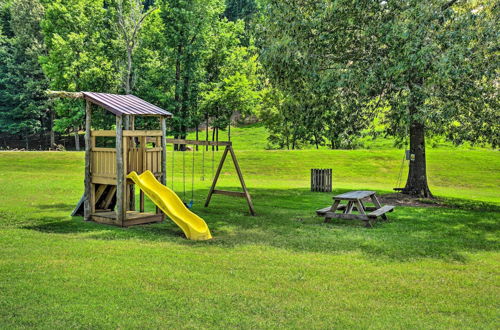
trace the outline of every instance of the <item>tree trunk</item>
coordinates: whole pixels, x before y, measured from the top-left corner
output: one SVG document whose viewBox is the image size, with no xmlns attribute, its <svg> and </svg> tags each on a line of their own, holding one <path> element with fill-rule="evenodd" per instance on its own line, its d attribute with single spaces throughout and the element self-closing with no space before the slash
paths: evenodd
<svg viewBox="0 0 500 330">
<path fill-rule="evenodd" d="M 181 63 L 182 49 L 182 45 L 178 45 L 177 49 L 176 62 L 175 83 L 175 97 L 174 95 L 175 101 L 176 115 L 180 115 L 180 94 L 181 74 Z"/>
<path fill-rule="evenodd" d="M 75 147 L 76 151 L 80 151 L 80 143 L 78 131 L 78 127 L 74 127 L 74 133 L 75 143 Z"/>
<path fill-rule="evenodd" d="M 228 130 L 228 140 L 230 143 L 231 139 L 231 121 L 229 121 Z"/>
<path fill-rule="evenodd" d="M 54 127 L 55 115 L 55 111 L 52 109 L 50 109 L 50 130 L 49 128 L 50 134 L 50 147 L 51 149 L 54 148 L 55 144 L 55 138 Z"/>
<path fill-rule="evenodd" d="M 429 198 L 433 198 L 427 183 L 425 146 L 425 128 L 423 124 L 412 122 L 410 125 L 410 148 L 411 158 L 409 166 L 409 171 L 406 185 L 402 192 L 416 197 Z"/>
<path fill-rule="evenodd" d="M 219 139 L 219 129 L 217 126 L 216 131 L 216 140 L 218 143 Z M 217 143 L 216 147 L 216 151 L 219 151 L 219 147 Z"/>
<path fill-rule="evenodd" d="M 209 117 L 207 113 L 206 115 L 206 141 L 208 142 L 209 140 Z M 206 151 L 210 150 L 209 149 L 208 144 L 206 146 Z"/>
<path fill-rule="evenodd" d="M 132 68 L 132 56 L 133 48 L 131 45 L 127 45 L 127 68 L 125 86 L 125 92 L 126 94 L 130 94 L 131 90 L 131 86 Z"/>
<path fill-rule="evenodd" d="M 212 142 L 216 141 L 215 140 L 215 135 L 216 129 L 217 128 L 213 127 L 212 132 Z M 215 150 L 215 146 L 213 144 L 212 147 L 212 151 Z"/>
<path fill-rule="evenodd" d="M 199 124 L 196 124 L 196 141 L 199 141 Z M 196 151 L 200 150 L 199 149 L 198 147 L 200 146 L 196 145 L 195 148 Z"/>
</svg>

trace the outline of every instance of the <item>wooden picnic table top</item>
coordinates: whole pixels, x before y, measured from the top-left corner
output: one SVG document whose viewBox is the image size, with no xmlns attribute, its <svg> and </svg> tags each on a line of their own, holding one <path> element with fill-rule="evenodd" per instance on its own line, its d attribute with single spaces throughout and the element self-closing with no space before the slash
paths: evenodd
<svg viewBox="0 0 500 330">
<path fill-rule="evenodd" d="M 334 196 L 333 199 L 338 200 L 343 200 L 354 201 L 369 197 L 376 194 L 376 192 L 374 191 L 352 191 L 350 192 L 349 192 Z"/>
</svg>

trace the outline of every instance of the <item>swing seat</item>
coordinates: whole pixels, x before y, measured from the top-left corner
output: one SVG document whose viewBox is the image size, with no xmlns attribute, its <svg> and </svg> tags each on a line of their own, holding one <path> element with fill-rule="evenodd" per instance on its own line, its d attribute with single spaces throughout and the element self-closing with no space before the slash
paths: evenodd
<svg viewBox="0 0 500 330">
<path fill-rule="evenodd" d="M 183 202 L 185 206 L 189 209 L 191 209 L 194 203 L 193 199 L 192 201 L 191 199 L 188 203 L 184 202 Z"/>
</svg>

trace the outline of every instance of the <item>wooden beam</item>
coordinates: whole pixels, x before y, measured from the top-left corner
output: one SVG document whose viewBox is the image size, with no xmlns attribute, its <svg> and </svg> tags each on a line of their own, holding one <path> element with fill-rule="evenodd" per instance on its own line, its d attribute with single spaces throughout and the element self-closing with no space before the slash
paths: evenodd
<svg viewBox="0 0 500 330">
<path fill-rule="evenodd" d="M 208 207 L 216 185 L 221 171 L 226 158 L 228 153 L 228 148 L 226 147 L 220 161 L 210 189 L 205 203 L 205 207 Z"/>
<path fill-rule="evenodd" d="M 151 137 L 159 137 L 162 135 L 162 131 L 160 130 L 136 130 L 138 131 L 132 130 L 124 130 L 123 132 L 123 136 L 130 137 L 140 137 L 144 136 Z"/>
<path fill-rule="evenodd" d="M 49 98 L 63 98 L 80 99 L 84 98 L 84 96 L 82 92 L 76 92 L 58 91 L 47 91 L 46 94 L 47 94 Z"/>
<path fill-rule="evenodd" d="M 231 156 L 239 178 L 244 195 L 245 194 L 250 211 L 251 215 L 255 217 L 255 212 L 251 197 L 246 186 L 240 167 L 233 149 L 231 146 L 226 147 L 229 149 Z"/>
<path fill-rule="evenodd" d="M 96 190 L 95 196 L 95 200 L 97 204 L 98 203 L 107 187 L 107 185 L 102 184 L 98 186 L 100 187 Z"/>
<path fill-rule="evenodd" d="M 116 135 L 116 131 L 112 130 L 93 130 L 91 133 L 92 136 L 97 137 L 115 137 Z"/>
<path fill-rule="evenodd" d="M 235 197 L 241 197 L 246 198 L 246 195 L 242 192 L 231 191 L 221 190 L 215 190 L 214 189 L 213 194 L 218 194 L 230 196 Z"/>
<path fill-rule="evenodd" d="M 127 210 L 135 211 L 135 184 L 126 184 L 126 189 Z M 135 146 L 133 139 L 125 138 L 124 141 L 124 147 L 125 153 L 124 157 L 125 161 L 125 175 L 127 175 L 129 171 L 128 167 L 129 165 L 129 159 L 130 147 L 134 148 Z M 135 126 L 135 119 L 133 115 L 126 115 L 124 119 L 124 127 L 123 136 L 127 137 L 124 133 L 128 131 L 135 132 L 134 128 Z"/>
<path fill-rule="evenodd" d="M 225 141 L 206 141 L 198 140 L 174 139 L 166 139 L 166 143 L 169 144 L 186 145 L 184 144 L 191 145 L 195 145 L 214 146 L 231 146 L 233 142 Z"/>
<path fill-rule="evenodd" d="M 125 218 L 126 211 L 125 196 L 125 184 L 124 161 L 123 156 L 124 152 L 123 143 L 123 121 L 122 116 L 116 116 L 116 151 L 117 173 L 117 181 L 116 204 L 116 223 L 121 226 L 123 226 Z"/>
<path fill-rule="evenodd" d="M 166 129 L 167 131 L 166 122 L 166 118 L 161 116 L 160 120 L 161 132 L 161 150 L 162 148 L 161 157 L 161 165 L 162 177 L 161 181 L 163 185 L 166 185 L 166 178 L 167 180 L 166 171 L 167 171 L 166 166 L 167 157 L 166 142 Z"/>
<path fill-rule="evenodd" d="M 129 142 L 130 142 L 129 138 L 123 138 L 123 171 L 124 175 L 125 203 L 125 212 L 129 211 L 130 210 L 131 200 L 131 189 L 130 189 L 132 185 L 127 182 L 129 181 L 125 179 L 129 172 L 129 165 L 130 159 L 129 154 L 130 156 L 129 147 Z"/>
<path fill-rule="evenodd" d="M 227 145 L 220 161 L 213 181 L 208 195 L 205 203 L 205 207 L 208 207 L 211 200 L 212 194 L 222 194 L 230 196 L 245 197 L 247 201 L 251 215 L 255 217 L 255 212 L 251 197 L 248 191 L 240 168 L 235 154 L 233 150 L 231 145 Z M 229 191 L 217 190 L 215 188 L 228 153 L 230 153 L 236 170 L 238 175 L 243 192 L 233 192 Z"/>
<path fill-rule="evenodd" d="M 116 186 L 111 186 L 107 195 L 103 202 L 102 206 L 104 209 L 108 209 L 110 206 L 114 196 L 115 196 L 116 190 Z"/>
<path fill-rule="evenodd" d="M 94 151 L 99 152 L 97 151 L 106 152 L 114 152 L 115 150 L 115 148 L 109 148 L 99 147 L 95 147 L 90 150 Z"/>
<path fill-rule="evenodd" d="M 91 204 L 93 199 L 92 196 L 93 195 L 91 179 L 91 130 L 92 104 L 88 101 L 86 101 L 86 107 L 85 114 L 86 112 L 85 123 L 85 177 L 84 182 L 85 186 L 84 201 L 84 221 L 91 221 L 92 208 Z"/>
<path fill-rule="evenodd" d="M 369 218 L 367 215 L 357 214 L 349 214 L 337 213 L 327 212 L 325 215 L 325 221 L 327 221 L 330 219 L 335 218 L 351 220 L 369 220 Z"/>
</svg>

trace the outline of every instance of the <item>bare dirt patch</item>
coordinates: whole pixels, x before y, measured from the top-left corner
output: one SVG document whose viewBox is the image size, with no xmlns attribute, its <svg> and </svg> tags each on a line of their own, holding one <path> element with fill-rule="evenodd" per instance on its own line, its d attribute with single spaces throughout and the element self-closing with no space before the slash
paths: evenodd
<svg viewBox="0 0 500 330">
<path fill-rule="evenodd" d="M 386 204 L 397 206 L 402 206 L 423 207 L 447 207 L 446 203 L 442 200 L 438 199 L 432 199 L 416 198 L 400 193 L 394 193 L 388 194 L 378 196 L 378 197 L 383 205 Z"/>
</svg>

